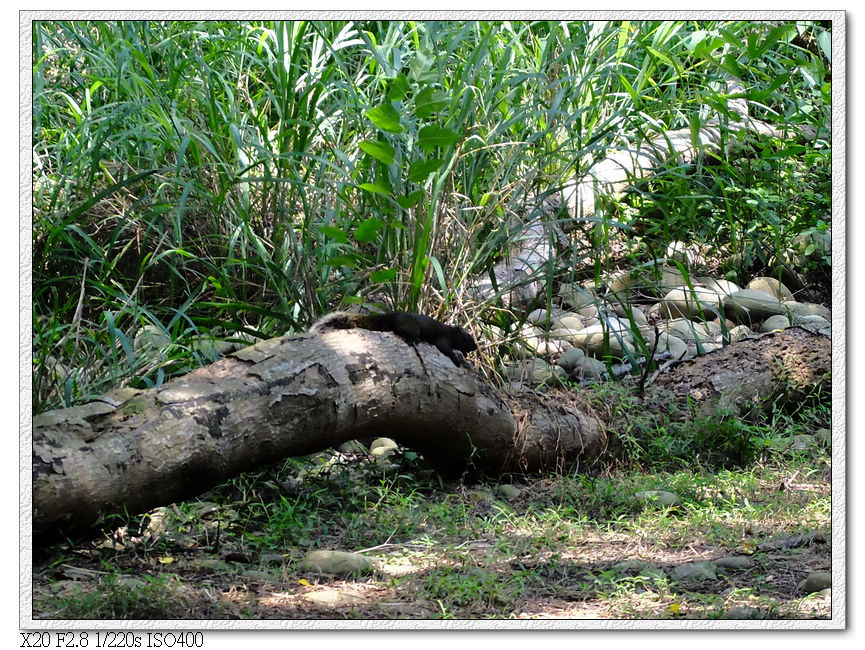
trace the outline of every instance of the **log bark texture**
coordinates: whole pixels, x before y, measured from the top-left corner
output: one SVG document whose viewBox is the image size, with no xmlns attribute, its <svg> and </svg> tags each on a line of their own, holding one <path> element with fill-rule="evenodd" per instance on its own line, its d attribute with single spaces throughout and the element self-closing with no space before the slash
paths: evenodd
<svg viewBox="0 0 865 650">
<path fill-rule="evenodd" d="M 417 451 L 442 470 L 459 470 L 470 457 L 475 467 L 489 473 L 562 469 L 605 450 L 609 417 L 596 412 L 572 390 L 499 394 L 470 368 L 457 368 L 431 345 L 410 346 L 395 335 L 361 330 L 345 330 L 283 337 L 262 342 L 148 392 L 121 389 L 83 406 L 47 412 L 33 419 L 33 520 L 35 533 L 92 528 L 106 513 L 140 512 L 201 493 L 228 478 L 285 457 L 311 454 L 356 438 L 386 435 Z M 828 388 L 831 351 L 828 337 L 795 328 L 731 346 L 682 365 L 659 377 L 644 401 L 647 408 L 669 409 L 671 405 L 698 402 L 709 408 L 719 405 L 741 413 L 754 403 Z"/>
</svg>

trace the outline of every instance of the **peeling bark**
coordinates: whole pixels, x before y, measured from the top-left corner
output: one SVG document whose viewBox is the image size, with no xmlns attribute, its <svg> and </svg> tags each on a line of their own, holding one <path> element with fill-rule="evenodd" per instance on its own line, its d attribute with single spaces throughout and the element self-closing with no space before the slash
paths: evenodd
<svg viewBox="0 0 865 650">
<path fill-rule="evenodd" d="M 804 328 L 795 327 L 778 332 L 774 332 L 743 340 L 733 345 L 694 359 L 678 368 L 672 373 L 661 375 L 647 391 L 644 402 L 653 410 L 660 410 L 669 404 L 680 410 L 694 411 L 710 414 L 722 409 L 736 416 L 744 416 L 753 411 L 768 408 L 774 403 L 801 399 L 817 391 L 831 392 L 831 338 Z"/>
</svg>

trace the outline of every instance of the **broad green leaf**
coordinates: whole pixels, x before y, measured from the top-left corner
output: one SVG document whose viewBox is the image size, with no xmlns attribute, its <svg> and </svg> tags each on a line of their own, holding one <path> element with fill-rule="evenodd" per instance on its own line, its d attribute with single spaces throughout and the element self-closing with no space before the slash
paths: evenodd
<svg viewBox="0 0 865 650">
<path fill-rule="evenodd" d="M 418 93 L 415 99 L 415 115 L 421 119 L 425 119 L 438 112 L 447 105 L 447 96 L 440 90 L 436 90 L 430 87 L 426 87 Z"/>
<path fill-rule="evenodd" d="M 460 139 L 462 135 L 451 129 L 431 125 L 422 128 L 418 135 L 418 145 L 424 151 L 428 153 L 438 147 L 445 148 L 455 143 Z"/>
<path fill-rule="evenodd" d="M 324 261 L 324 264 L 331 266 L 344 266 L 352 268 L 357 267 L 357 260 L 355 255 L 350 255 L 346 254 L 332 257 Z"/>
<path fill-rule="evenodd" d="M 385 224 L 385 222 L 375 217 L 371 217 L 359 223 L 354 232 L 354 239 L 360 242 L 369 242 L 374 240 L 377 236 L 379 231 Z"/>
<path fill-rule="evenodd" d="M 365 114 L 368 119 L 378 128 L 382 130 L 394 133 L 401 133 L 404 129 L 399 123 L 399 114 L 389 101 L 376 107 L 367 110 Z"/>
<path fill-rule="evenodd" d="M 422 190 L 418 190 L 413 192 L 406 196 L 396 198 L 397 202 L 402 208 L 407 210 L 417 204 L 423 194 Z"/>
<path fill-rule="evenodd" d="M 372 193 L 380 194 L 389 197 L 393 196 L 390 190 L 380 185 L 373 183 L 363 183 L 358 186 L 363 190 Z"/>
<path fill-rule="evenodd" d="M 397 275 L 397 269 L 383 269 L 375 271 L 370 274 L 370 280 L 374 283 L 381 283 L 393 281 Z"/>
<path fill-rule="evenodd" d="M 410 165 L 408 175 L 410 181 L 415 182 L 420 182 L 426 179 L 430 174 L 438 169 L 444 164 L 444 160 L 440 158 L 432 158 L 418 161 L 415 162 Z"/>
<path fill-rule="evenodd" d="M 408 83 L 404 75 L 400 74 L 398 76 L 390 80 L 389 89 L 388 88 L 387 98 L 392 101 L 400 101 L 404 99 L 409 89 Z"/>
<path fill-rule="evenodd" d="M 824 55 L 831 66 L 832 61 L 831 38 L 831 32 L 823 32 L 817 34 L 816 39 L 821 51 Z"/>
<path fill-rule="evenodd" d="M 435 78 L 436 75 L 430 71 L 433 65 L 434 61 L 432 53 L 424 47 L 415 51 L 415 55 L 410 65 L 409 76 L 419 82 L 428 81 Z"/>
<path fill-rule="evenodd" d="M 728 54 L 724 57 L 722 65 L 723 69 L 737 77 L 745 77 L 747 72 L 745 68 L 739 63 L 733 55 Z"/>
<path fill-rule="evenodd" d="M 394 163 L 395 148 L 386 142 L 380 141 L 365 140 L 359 143 L 359 148 L 372 157 L 387 165 Z"/>
<path fill-rule="evenodd" d="M 693 32 L 687 37 L 684 39 L 683 44 L 692 52 L 710 35 L 706 30 L 698 29 Z"/>
<path fill-rule="evenodd" d="M 318 231 L 325 236 L 339 243 L 347 243 L 348 238 L 345 232 L 338 228 L 330 226 L 321 226 Z"/>
</svg>

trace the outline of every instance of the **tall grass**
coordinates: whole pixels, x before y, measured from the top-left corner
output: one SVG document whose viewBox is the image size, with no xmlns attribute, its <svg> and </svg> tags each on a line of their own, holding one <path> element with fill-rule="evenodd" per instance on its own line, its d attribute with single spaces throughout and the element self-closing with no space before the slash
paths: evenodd
<svg viewBox="0 0 865 650">
<path fill-rule="evenodd" d="M 758 116 L 775 122 L 828 124 L 828 92 L 821 58 L 791 42 L 808 27 L 825 52 L 826 30 L 818 25 L 790 24 L 769 31 L 753 23 L 712 21 L 586 22 L 413 22 L 40 21 L 33 24 L 33 247 L 34 409 L 71 403 L 115 385 L 151 386 L 207 360 L 194 343 L 200 336 L 269 336 L 303 328 L 318 314 L 357 301 L 451 316 L 466 308 L 465 281 L 501 260 L 515 235 L 512 216 L 531 214 L 542 200 L 600 158 L 612 143 L 686 125 L 724 107 L 723 81 L 735 72 L 758 102 Z M 670 168 L 652 187 L 638 186 L 637 212 L 662 215 L 653 226 L 658 236 L 746 237 L 769 209 L 786 208 L 790 187 L 755 195 L 749 174 L 773 172 L 721 161 L 694 178 L 690 169 Z M 799 154 L 773 142 L 758 155 L 810 190 L 817 208 L 829 201 L 803 177 Z M 792 210 L 776 218 L 775 233 L 790 223 L 814 225 L 810 212 Z M 813 167 L 826 165 L 826 148 L 807 148 Z M 570 261 L 590 256 L 577 249 Z M 479 318 L 477 306 L 463 320 Z"/>
</svg>

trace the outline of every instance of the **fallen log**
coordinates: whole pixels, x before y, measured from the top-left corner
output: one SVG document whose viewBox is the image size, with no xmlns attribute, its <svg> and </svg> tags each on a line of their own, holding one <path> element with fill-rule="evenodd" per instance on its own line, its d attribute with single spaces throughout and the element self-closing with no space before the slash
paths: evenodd
<svg viewBox="0 0 865 650">
<path fill-rule="evenodd" d="M 111 512 L 141 512 L 199 494 L 229 478 L 284 457 L 305 455 L 340 445 L 351 439 L 384 435 L 419 452 L 436 467 L 445 472 L 460 472 L 470 460 L 475 469 L 491 474 L 565 468 L 601 453 L 606 447 L 611 418 L 595 411 L 575 390 L 528 391 L 512 394 L 497 392 L 471 368 L 458 368 L 430 344 L 408 345 L 396 335 L 357 329 L 288 336 L 261 342 L 152 390 L 119 389 L 85 405 L 43 413 L 33 419 L 33 527 L 36 534 L 92 528 Z M 652 386 L 643 400 L 647 408 L 669 409 L 671 404 L 697 401 L 707 409 L 719 405 L 742 413 L 755 402 L 828 389 L 832 342 L 826 337 L 797 327 L 743 343 L 757 347 L 744 352 L 749 362 L 742 367 L 741 342 L 679 366 Z"/>
</svg>

